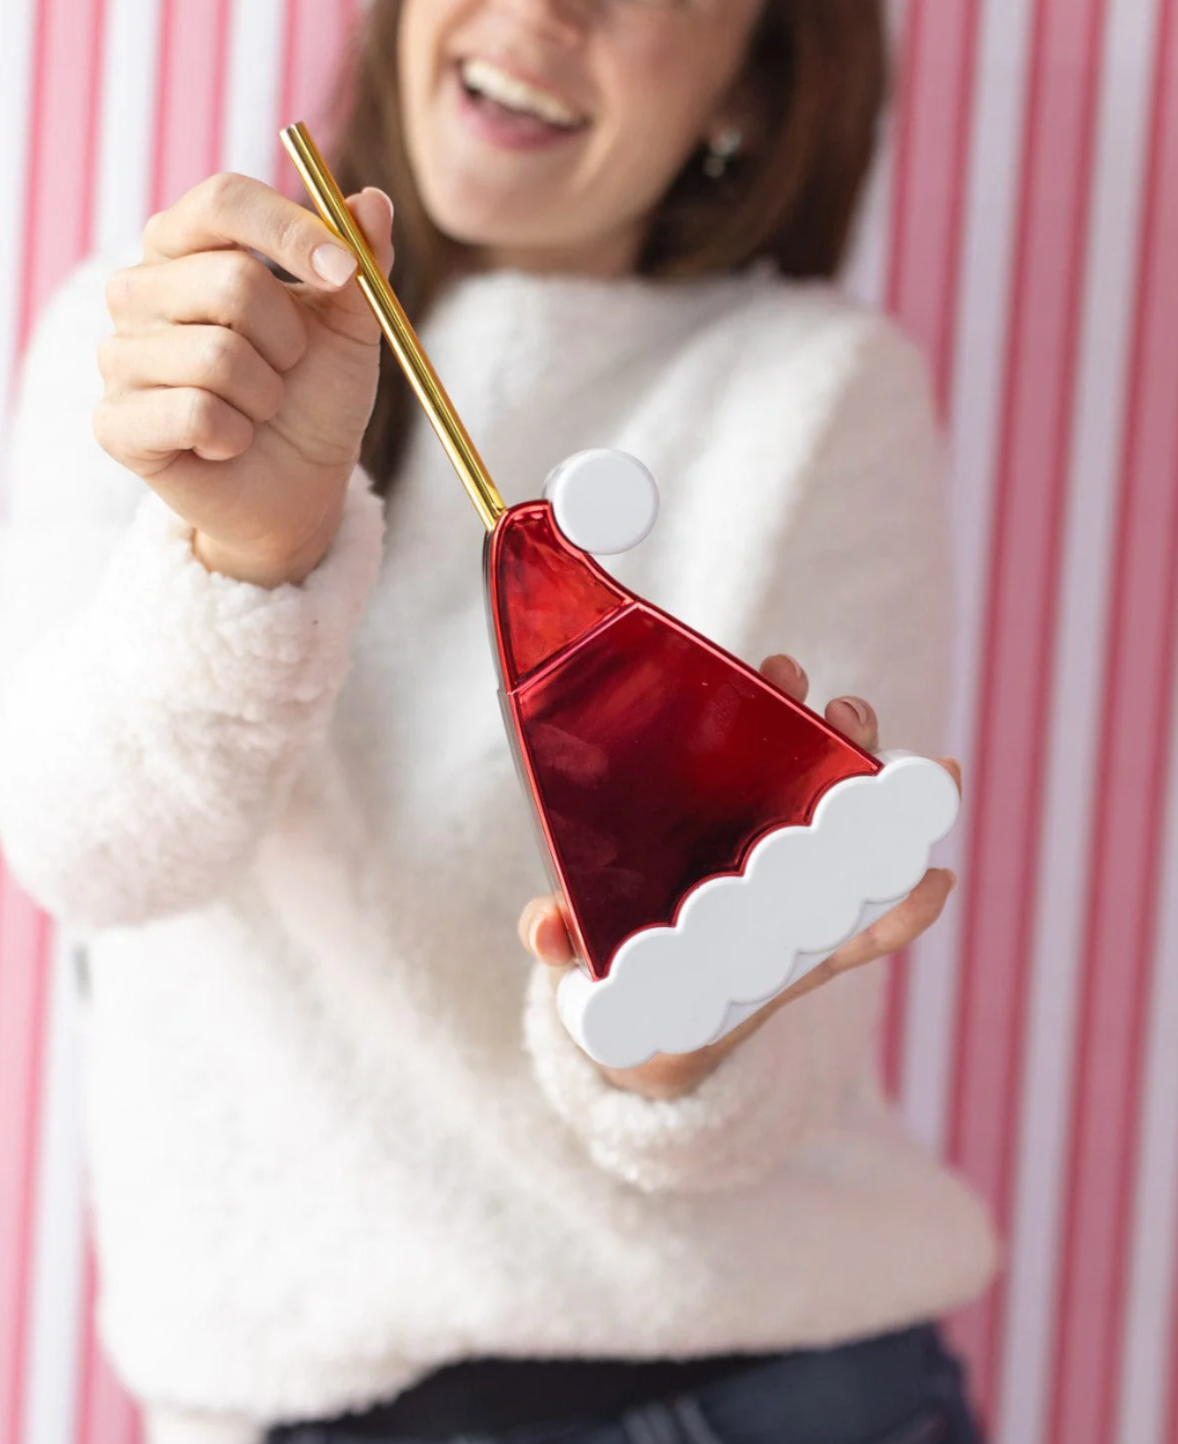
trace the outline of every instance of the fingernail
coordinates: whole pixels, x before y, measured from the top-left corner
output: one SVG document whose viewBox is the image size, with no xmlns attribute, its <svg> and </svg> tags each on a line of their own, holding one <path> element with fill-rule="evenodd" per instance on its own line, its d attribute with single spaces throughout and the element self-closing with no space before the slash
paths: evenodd
<svg viewBox="0 0 1178 1444">
<path fill-rule="evenodd" d="M 395 214 L 395 207 L 393 201 L 383 189 L 375 186 L 367 186 L 364 191 L 374 193 L 382 198 L 387 207 L 389 216 L 389 225 L 391 227 Z"/>
<path fill-rule="evenodd" d="M 356 271 L 357 263 L 355 256 L 348 250 L 333 244 L 325 243 L 316 248 L 311 258 L 313 268 L 320 277 L 334 285 L 341 286 L 347 282 Z"/>
<path fill-rule="evenodd" d="M 844 697 L 839 700 L 852 709 L 861 726 L 868 726 L 870 719 L 869 711 L 865 703 L 856 698 L 850 697 Z"/>
<path fill-rule="evenodd" d="M 795 675 L 798 684 L 808 688 L 808 676 L 804 669 L 795 658 L 786 654 L 780 654 L 779 659 L 790 667 Z"/>
<path fill-rule="evenodd" d="M 543 957 L 540 947 L 540 933 L 543 922 L 543 917 L 539 915 L 533 918 L 529 925 L 527 934 L 529 951 L 539 958 Z"/>
</svg>

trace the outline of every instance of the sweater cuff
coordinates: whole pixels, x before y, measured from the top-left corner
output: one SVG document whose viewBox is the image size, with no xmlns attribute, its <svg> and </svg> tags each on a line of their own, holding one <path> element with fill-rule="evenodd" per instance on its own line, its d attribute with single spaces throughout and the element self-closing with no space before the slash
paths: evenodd
<svg viewBox="0 0 1178 1444">
<path fill-rule="evenodd" d="M 549 966 L 534 964 L 525 1000 L 524 1040 L 538 1083 L 550 1104 L 581 1139 L 595 1165 L 644 1191 L 697 1193 L 727 1190 L 757 1183 L 782 1162 L 783 1155 L 813 1127 L 822 1125 L 826 1110 L 820 1091 L 820 1070 L 811 1067 L 809 1053 L 792 1035 L 783 1046 L 789 1008 L 782 1008 L 731 1051 L 695 1089 L 673 1100 L 649 1099 L 614 1086 L 567 1032 L 559 1017 Z"/>
<path fill-rule="evenodd" d="M 124 541 L 107 570 L 92 614 L 102 616 L 103 667 L 113 685 L 125 689 L 131 679 L 140 698 L 258 721 L 277 709 L 313 705 L 342 686 L 350 663 L 351 639 L 380 566 L 384 527 L 383 506 L 359 468 L 350 480 L 338 531 L 320 565 L 300 584 L 267 589 L 209 571 L 192 551 L 193 528 L 151 491 L 145 496 Z"/>
</svg>

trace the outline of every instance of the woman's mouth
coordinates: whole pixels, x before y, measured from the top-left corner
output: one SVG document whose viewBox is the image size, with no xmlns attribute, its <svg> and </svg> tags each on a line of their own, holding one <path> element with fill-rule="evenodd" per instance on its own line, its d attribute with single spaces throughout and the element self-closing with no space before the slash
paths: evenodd
<svg viewBox="0 0 1178 1444">
<path fill-rule="evenodd" d="M 461 115 L 468 126 L 485 141 L 505 149 L 534 149 L 558 143 L 586 130 L 589 119 L 576 111 L 564 98 L 485 59 L 471 58 L 460 62 L 455 68 Z"/>
</svg>

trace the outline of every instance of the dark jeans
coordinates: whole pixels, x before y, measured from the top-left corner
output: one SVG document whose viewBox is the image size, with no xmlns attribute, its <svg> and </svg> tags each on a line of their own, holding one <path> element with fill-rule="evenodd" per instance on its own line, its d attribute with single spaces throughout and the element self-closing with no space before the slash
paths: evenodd
<svg viewBox="0 0 1178 1444">
<path fill-rule="evenodd" d="M 523 1426 L 495 1434 L 469 1431 L 455 1436 L 455 1444 L 981 1444 L 982 1436 L 965 1397 L 962 1369 L 932 1327 L 924 1327 L 827 1350 L 793 1352 L 697 1389 L 630 1408 L 614 1419 L 576 1418 L 555 1424 Z M 270 1444 L 372 1444 L 373 1435 L 354 1431 L 345 1420 L 273 1430 Z M 412 1444 L 408 1438 L 389 1435 L 389 1444 Z"/>
</svg>

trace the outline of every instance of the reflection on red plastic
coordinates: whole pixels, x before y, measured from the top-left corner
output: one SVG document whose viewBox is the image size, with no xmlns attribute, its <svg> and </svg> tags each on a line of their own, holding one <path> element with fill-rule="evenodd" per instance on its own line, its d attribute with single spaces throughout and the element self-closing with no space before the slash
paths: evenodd
<svg viewBox="0 0 1178 1444">
<path fill-rule="evenodd" d="M 583 633 L 630 601 L 629 594 L 593 564 L 585 566 L 586 556 L 570 544 L 556 526 L 549 504 L 533 503 L 514 509 L 511 523 L 496 530 L 488 554 L 495 571 L 493 628 L 499 644 L 501 671 L 510 689 Z"/>
<path fill-rule="evenodd" d="M 604 977 L 620 944 L 641 928 L 672 922 L 686 893 L 704 879 L 738 871 L 753 844 L 772 827 L 808 823 L 821 796 L 839 779 L 879 772 L 881 764 L 734 658 L 672 618 L 627 593 L 556 531 L 545 504 L 528 504 L 503 517 L 487 551 L 490 611 L 505 669 L 508 714 L 514 722 L 516 758 L 532 794 L 574 943 L 596 977 Z M 555 655 L 557 659 L 538 674 L 535 666 Z"/>
</svg>

